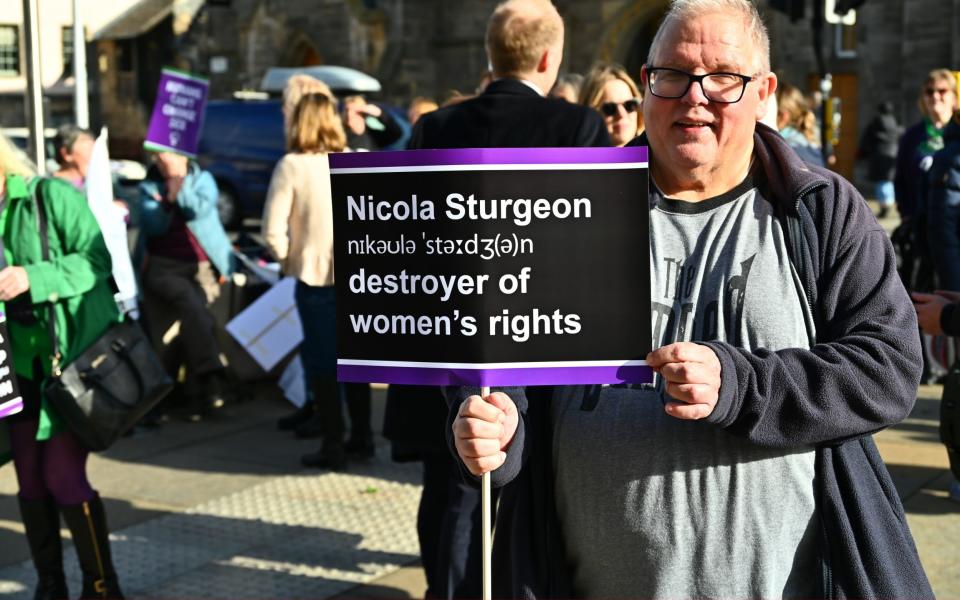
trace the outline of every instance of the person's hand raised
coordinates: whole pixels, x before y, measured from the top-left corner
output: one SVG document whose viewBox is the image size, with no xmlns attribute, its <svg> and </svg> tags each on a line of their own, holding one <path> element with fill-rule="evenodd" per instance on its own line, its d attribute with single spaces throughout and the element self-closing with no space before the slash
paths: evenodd
<svg viewBox="0 0 960 600">
<path fill-rule="evenodd" d="M 462 402 L 452 428 L 458 454 L 469 471 L 477 477 L 500 467 L 506 461 L 506 451 L 513 439 L 518 427 L 519 415 L 515 404 L 510 397 L 501 392 L 495 392 L 483 398 L 478 395 L 471 396 Z"/>
</svg>

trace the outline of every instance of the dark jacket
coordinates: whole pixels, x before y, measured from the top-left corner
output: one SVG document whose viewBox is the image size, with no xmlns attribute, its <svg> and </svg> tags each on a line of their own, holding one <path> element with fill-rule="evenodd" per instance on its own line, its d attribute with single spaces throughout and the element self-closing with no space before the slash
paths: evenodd
<svg viewBox="0 0 960 600">
<path fill-rule="evenodd" d="M 445 148 L 610 146 L 610 141 L 602 119 L 596 111 L 558 99 L 541 97 L 532 88 L 517 80 L 501 79 L 491 83 L 480 96 L 424 115 L 416 123 L 408 149 L 438 149 Z M 416 460 L 426 452 L 447 452 L 443 430 L 446 414 L 446 404 L 438 389 L 421 386 L 392 386 L 388 392 L 384 423 L 384 436 L 393 441 L 393 457 L 398 460 Z"/>
<path fill-rule="evenodd" d="M 902 128 L 897 122 L 893 114 L 884 113 L 877 115 L 870 121 L 861 138 L 858 150 L 858 157 L 868 160 L 868 179 L 873 182 L 892 181 L 894 177 L 899 138 L 902 132 Z"/>
<path fill-rule="evenodd" d="M 754 155 L 770 187 L 763 192 L 783 215 L 793 262 L 799 272 L 816 327 L 814 347 L 750 352 L 722 342 L 707 342 L 721 361 L 723 380 L 716 408 L 706 421 L 766 447 L 816 446 L 816 487 L 822 572 L 809 574 L 820 579 L 824 598 L 932 598 L 933 594 L 919 560 L 898 495 L 869 434 L 901 421 L 913 407 L 922 364 L 913 307 L 897 275 L 892 246 L 859 194 L 845 179 L 829 171 L 805 165 L 774 130 L 757 124 Z M 507 388 L 523 416 L 504 465 L 492 473 L 492 485 L 502 487 L 494 545 L 495 598 L 572 597 L 572 590 L 554 503 L 549 402 L 528 403 L 523 388 Z M 477 389 L 449 388 L 450 424 L 461 401 Z"/>
<path fill-rule="evenodd" d="M 943 134 L 944 147 L 934 155 L 930 169 L 927 174 L 926 223 L 928 240 L 932 258 L 938 277 L 938 287 L 945 290 L 960 291 L 960 116 L 953 119 L 945 128 Z"/>
<path fill-rule="evenodd" d="M 489 84 L 483 93 L 472 99 L 423 115 L 416 124 L 408 148 L 414 149 L 524 147 L 571 147 L 610 146 L 610 140 L 602 119 L 596 111 L 555 98 L 543 98 L 523 82 L 510 79 L 499 79 Z"/>
<path fill-rule="evenodd" d="M 896 202 L 899 214 L 906 219 L 913 217 L 915 213 L 923 210 L 926 174 L 921 164 L 926 156 L 933 154 L 923 147 L 928 139 L 927 127 L 928 123 L 927 118 L 907 128 L 900 140 L 897 152 L 894 181 Z"/>
</svg>

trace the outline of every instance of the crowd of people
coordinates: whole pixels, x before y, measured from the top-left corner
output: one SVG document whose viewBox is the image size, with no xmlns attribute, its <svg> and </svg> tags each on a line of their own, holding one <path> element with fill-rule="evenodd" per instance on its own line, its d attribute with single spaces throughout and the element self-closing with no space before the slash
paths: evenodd
<svg viewBox="0 0 960 600">
<path fill-rule="evenodd" d="M 586 75 L 561 74 L 565 23 L 549 0 L 505 0 L 490 16 L 484 42 L 490 66 L 474 93 L 412 100 L 407 115 L 413 128 L 407 148 L 649 146 L 651 290 L 668 288 L 666 265 L 679 261 L 696 274 L 687 294 L 695 322 L 718 318 L 715 336 L 701 340 L 676 317 L 661 329 L 646 360 L 656 373 L 654 385 L 500 388 L 482 398 L 477 387 L 389 386 L 383 430 L 394 460 L 423 462 L 423 489 L 416 526 L 429 599 L 480 597 L 479 475 L 491 473 L 498 498 L 495 597 L 933 597 L 891 482 L 870 435 L 910 414 L 925 361 L 919 332 L 960 334 L 960 125 L 956 79 L 947 69 L 930 72 L 920 92 L 922 121 L 902 132 L 892 102 L 883 102 L 859 142 L 882 218 L 895 203 L 903 224 L 897 251 L 854 186 L 826 168 L 814 103 L 771 71 L 767 29 L 749 0 L 673 0 L 636 79 L 618 64 L 596 64 Z M 52 347 L 44 305 L 52 303 L 66 362 L 123 315 L 112 298 L 109 252 L 82 196 L 94 135 L 68 126 L 56 136 L 58 172 L 38 178 L 7 142 L 0 139 L 0 294 L 15 343 L 12 359 L 26 409 L 5 421 L 19 488 L 18 501 L 38 580 L 35 599 L 67 598 L 58 521 L 62 515 L 72 533 L 83 575 L 82 598 L 121 598 L 102 502 L 86 476 L 87 451 L 41 395 Z M 322 439 L 318 451 L 301 457 L 303 466 L 337 471 L 375 455 L 369 384 L 338 384 L 330 152 L 379 150 L 401 139 L 402 129 L 390 112 L 356 94 L 338 98 L 323 82 L 301 74 L 288 80 L 282 103 L 286 152 L 273 171 L 262 219 L 262 239 L 284 274 L 296 278 L 295 300 L 303 328 L 302 358 L 307 403 L 277 423 L 280 429 Z M 190 421 L 204 420 L 229 401 L 228 376 L 210 307 L 238 265 L 218 213 L 216 181 L 194 161 L 173 152 L 157 152 L 130 208 L 141 230 L 134 254 L 143 298 L 143 321 L 169 373 L 182 381 L 174 412 Z M 50 259 L 38 255 L 38 215 L 49 222 Z M 950 446 L 951 464 L 960 475 L 960 451 Z M 960 501 L 960 482 L 950 492 Z"/>
</svg>

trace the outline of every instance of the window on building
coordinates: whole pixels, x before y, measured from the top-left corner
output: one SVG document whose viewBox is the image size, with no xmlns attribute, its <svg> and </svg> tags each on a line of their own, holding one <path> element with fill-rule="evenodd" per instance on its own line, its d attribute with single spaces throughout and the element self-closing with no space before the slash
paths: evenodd
<svg viewBox="0 0 960 600">
<path fill-rule="evenodd" d="M 855 58 L 857 55 L 857 38 L 856 25 L 848 25 L 842 23 L 835 25 L 835 55 L 839 58 Z"/>
<path fill-rule="evenodd" d="M 18 25 L 0 25 L 0 76 L 17 76 L 21 74 L 21 58 L 19 34 L 19 29 Z"/>
<path fill-rule="evenodd" d="M 72 73 L 73 69 L 74 46 L 73 39 L 73 30 L 72 26 L 66 26 L 62 28 L 62 56 L 64 73 Z"/>
</svg>

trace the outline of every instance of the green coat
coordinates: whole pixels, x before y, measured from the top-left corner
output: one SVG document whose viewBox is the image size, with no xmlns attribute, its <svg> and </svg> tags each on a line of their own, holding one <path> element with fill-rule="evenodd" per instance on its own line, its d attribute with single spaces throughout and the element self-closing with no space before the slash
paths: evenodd
<svg viewBox="0 0 960 600">
<path fill-rule="evenodd" d="M 68 364 L 102 335 L 109 325 L 122 320 L 109 281 L 112 271 L 111 259 L 96 220 L 83 195 L 68 183 L 57 179 L 32 178 L 29 182 L 17 175 L 8 175 L 6 179 L 7 204 L 5 245 L 12 255 L 14 265 L 24 266 L 29 282 L 29 293 L 40 328 L 47 332 L 49 302 L 53 303 L 58 341 L 63 356 L 62 365 Z M 34 190 L 41 180 L 48 231 L 50 260 L 44 262 L 33 198 Z M 37 440 L 49 439 L 58 429 L 58 419 L 43 400 Z M 42 361 L 46 375 L 50 372 L 50 361 L 48 357 Z M 5 453 L 5 439 L 0 438 L 0 461 Z M 11 339 L 16 340 L 16 325 L 11 323 Z M 1 427 L 0 435 L 6 435 L 6 427 Z"/>
</svg>

